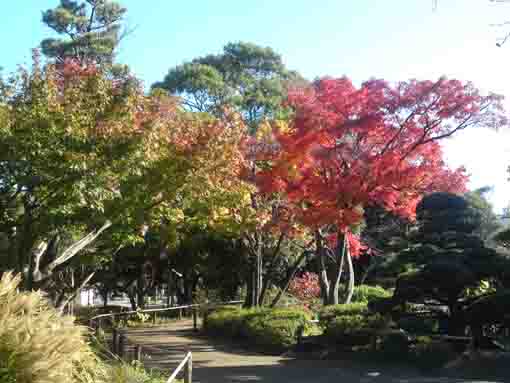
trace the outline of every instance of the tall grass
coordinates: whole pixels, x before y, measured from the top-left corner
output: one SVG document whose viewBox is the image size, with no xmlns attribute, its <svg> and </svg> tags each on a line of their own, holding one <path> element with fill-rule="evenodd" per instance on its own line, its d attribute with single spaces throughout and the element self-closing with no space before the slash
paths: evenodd
<svg viewBox="0 0 510 383">
<path fill-rule="evenodd" d="M 72 317 L 62 316 L 50 306 L 39 292 L 18 292 L 21 277 L 5 272 L 0 280 L 0 383 L 96 383 L 104 381 L 106 372 L 104 364 L 98 360 L 87 341 L 85 327 L 75 325 Z"/>
</svg>

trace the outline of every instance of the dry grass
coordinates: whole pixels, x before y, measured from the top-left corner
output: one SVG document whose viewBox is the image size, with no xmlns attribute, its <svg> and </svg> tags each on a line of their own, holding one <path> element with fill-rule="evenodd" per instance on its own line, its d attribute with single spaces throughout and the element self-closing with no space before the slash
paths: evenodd
<svg viewBox="0 0 510 383">
<path fill-rule="evenodd" d="M 96 383 L 104 381 L 106 370 L 103 363 L 98 360 L 87 341 L 85 328 L 74 324 L 73 318 L 59 315 L 45 300 L 39 292 L 19 292 L 18 289 L 21 279 L 11 273 L 4 273 L 0 281 L 0 382 L 33 383 Z"/>
</svg>

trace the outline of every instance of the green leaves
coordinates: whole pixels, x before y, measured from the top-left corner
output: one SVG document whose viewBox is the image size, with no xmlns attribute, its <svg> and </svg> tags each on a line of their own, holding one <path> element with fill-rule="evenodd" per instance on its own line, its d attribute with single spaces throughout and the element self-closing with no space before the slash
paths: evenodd
<svg viewBox="0 0 510 383">
<path fill-rule="evenodd" d="M 171 69 L 163 81 L 153 85 L 153 88 L 162 88 L 183 98 L 184 105 L 193 111 L 208 112 L 218 115 L 222 115 L 224 107 L 233 107 L 240 113 L 253 130 L 263 117 L 274 117 L 283 110 L 282 103 L 286 96 L 286 89 L 294 80 L 305 82 L 297 73 L 288 71 L 284 66 L 280 56 L 269 47 L 261 47 L 250 43 L 238 42 L 226 44 L 222 54 L 197 58 L 189 62 Z"/>
<path fill-rule="evenodd" d="M 73 57 L 100 63 L 112 63 L 114 51 L 121 38 L 121 23 L 126 11 L 118 2 L 107 0 L 88 0 L 84 2 L 62 0 L 58 7 L 43 12 L 42 21 L 50 28 L 60 35 L 66 36 L 62 39 L 49 38 L 42 41 L 41 45 L 43 53 L 48 57 L 62 61 L 66 58 Z"/>
</svg>

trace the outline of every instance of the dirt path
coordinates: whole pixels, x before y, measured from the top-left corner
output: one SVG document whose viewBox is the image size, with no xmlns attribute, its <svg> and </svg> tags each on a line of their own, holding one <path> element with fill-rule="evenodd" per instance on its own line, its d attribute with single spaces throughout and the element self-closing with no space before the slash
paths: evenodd
<svg viewBox="0 0 510 383">
<path fill-rule="evenodd" d="M 490 381 L 441 377 L 424 377 L 412 370 L 405 371 L 401 368 L 356 366 L 351 363 L 337 360 L 298 360 L 290 358 L 264 355 L 248 352 L 233 345 L 212 340 L 192 331 L 192 321 L 182 321 L 165 327 L 142 329 L 130 329 L 128 335 L 129 341 L 142 345 L 145 356 L 144 364 L 148 368 L 156 368 L 164 371 L 165 375 L 169 375 L 188 351 L 193 352 L 193 381 L 199 383 L 237 383 L 252 382 L 275 383 L 328 383 L 332 382 L 355 383 L 500 383 L 504 381 Z"/>
</svg>

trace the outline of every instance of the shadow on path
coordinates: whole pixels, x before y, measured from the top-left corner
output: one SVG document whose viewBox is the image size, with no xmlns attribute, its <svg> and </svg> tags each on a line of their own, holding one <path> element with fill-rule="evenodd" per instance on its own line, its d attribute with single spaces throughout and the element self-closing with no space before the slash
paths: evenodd
<svg viewBox="0 0 510 383">
<path fill-rule="evenodd" d="M 192 321 L 185 320 L 161 327 L 138 329 L 129 329 L 128 334 L 129 342 L 143 345 L 144 365 L 148 368 L 159 369 L 168 377 L 189 350 L 193 353 L 193 383 L 233 383 L 252 382 L 275 383 L 328 383 L 332 382 L 355 383 L 503 383 L 503 380 L 478 380 L 443 377 L 422 377 L 416 370 L 399 367 L 358 365 L 349 361 L 337 360 L 298 360 L 283 356 L 271 356 L 247 351 L 234 344 L 206 337 L 192 330 Z"/>
</svg>

